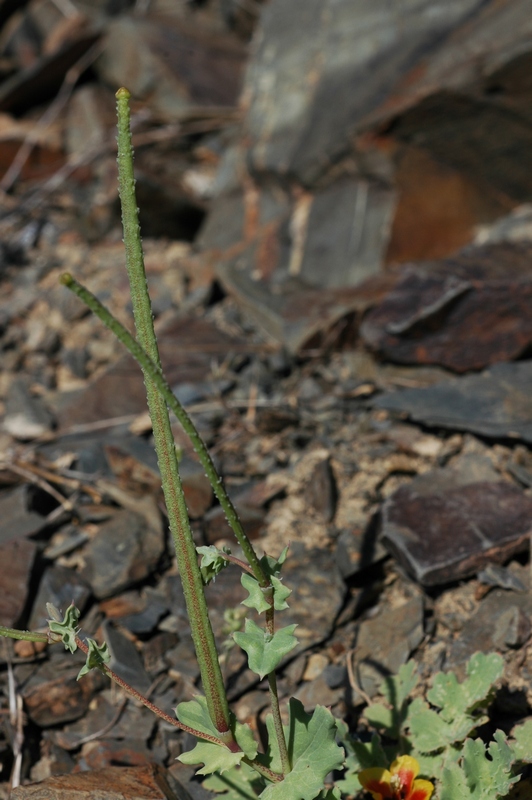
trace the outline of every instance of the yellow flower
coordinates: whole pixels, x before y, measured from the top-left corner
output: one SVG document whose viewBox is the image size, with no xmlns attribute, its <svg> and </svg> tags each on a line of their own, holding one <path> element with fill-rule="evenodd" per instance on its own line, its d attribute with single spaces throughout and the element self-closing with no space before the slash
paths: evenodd
<svg viewBox="0 0 532 800">
<path fill-rule="evenodd" d="M 372 796 L 374 800 L 429 800 L 434 790 L 433 784 L 427 780 L 415 779 L 419 771 L 419 763 L 412 756 L 400 756 L 391 765 L 389 770 L 382 768 L 372 768 L 361 771 L 358 775 L 361 784 Z"/>
</svg>

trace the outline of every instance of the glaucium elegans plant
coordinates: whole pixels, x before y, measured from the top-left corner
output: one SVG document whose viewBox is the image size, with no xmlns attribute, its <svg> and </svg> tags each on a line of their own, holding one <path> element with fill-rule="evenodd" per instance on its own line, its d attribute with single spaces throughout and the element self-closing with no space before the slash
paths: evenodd
<svg viewBox="0 0 532 800">
<path fill-rule="evenodd" d="M 190 417 L 173 394 L 162 373 L 145 271 L 136 199 L 130 126 L 129 92 L 123 88 L 117 92 L 118 134 L 118 170 L 126 264 L 130 284 L 136 339 L 101 304 L 99 300 L 69 274 L 62 275 L 61 282 L 73 292 L 109 327 L 140 364 L 143 373 L 167 512 L 204 694 L 177 706 L 176 719 L 154 705 L 110 670 L 108 647 L 81 637 L 78 625 L 79 611 L 71 605 L 63 616 L 51 606 L 48 634 L 0 628 L 1 635 L 34 641 L 61 641 L 72 653 L 79 647 L 86 655 L 86 662 L 78 677 L 96 667 L 167 722 L 198 737 L 196 748 L 179 757 L 184 763 L 203 765 L 199 772 L 205 775 L 216 773 L 221 776 L 238 766 L 236 778 L 250 797 L 260 796 L 264 800 L 312 800 L 318 797 L 341 797 L 324 789 L 326 775 L 343 766 L 344 750 L 336 743 L 337 723 L 328 708 L 318 707 L 308 715 L 299 701 L 290 699 L 287 725 L 282 722 L 275 669 L 296 644 L 295 625 L 275 628 L 276 613 L 286 609 L 290 590 L 283 585 L 280 575 L 287 553 L 286 549 L 276 558 L 266 555 L 259 558 L 247 536 L 209 454 Z M 264 620 L 263 626 L 248 617 L 244 631 L 234 633 L 235 642 L 247 653 L 249 668 L 268 683 L 271 713 L 267 719 L 268 741 L 266 752 L 261 753 L 249 725 L 240 724 L 230 711 L 203 587 L 231 562 L 242 570 L 242 584 L 249 594 L 243 604 L 256 612 L 257 620 Z M 170 426 L 169 409 L 174 413 L 192 442 L 245 558 L 239 559 L 214 547 L 196 547 L 193 540 L 179 470 L 178 458 Z"/>
<path fill-rule="evenodd" d="M 207 450 L 187 412 L 173 394 L 162 372 L 145 272 L 136 200 L 130 127 L 129 92 L 123 88 L 117 92 L 119 184 L 127 271 L 130 283 L 136 338 L 84 287 L 69 274 L 62 275 L 62 283 L 79 297 L 123 343 L 142 368 L 166 507 L 204 692 L 191 701 L 178 704 L 175 718 L 135 690 L 110 668 L 108 647 L 80 634 L 78 609 L 72 604 L 63 615 L 51 605 L 47 633 L 22 631 L 0 626 L 0 635 L 37 642 L 62 642 L 71 653 L 80 648 L 87 658 L 77 678 L 97 668 L 166 722 L 197 737 L 195 749 L 180 756 L 182 763 L 201 766 L 197 773 L 208 776 L 203 785 L 229 800 L 337 800 L 369 793 L 374 800 L 429 800 L 435 789 L 438 800 L 493 800 L 504 796 L 520 777 L 519 769 L 532 758 L 532 722 L 514 729 L 510 743 L 499 730 L 487 750 L 482 740 L 466 738 L 487 718 L 482 714 L 491 697 L 491 688 L 502 672 L 501 656 L 476 654 L 468 663 L 469 680 L 459 685 L 454 675 L 436 675 L 426 703 L 423 699 L 407 700 L 416 683 L 413 661 L 383 683 L 383 702 L 370 705 L 365 715 L 374 737 L 365 742 L 348 734 L 347 725 L 321 705 L 308 714 L 298 699 L 290 698 L 283 724 L 277 688 L 276 669 L 297 643 L 294 624 L 276 628 L 276 614 L 286 609 L 290 590 L 283 585 L 280 572 L 287 556 L 287 547 L 277 558 L 267 555 L 259 558 L 249 540 Z M 261 750 L 249 726 L 238 722 L 229 708 L 203 587 L 231 563 L 242 571 L 241 581 L 248 594 L 242 604 L 256 612 L 257 621 L 247 617 L 244 630 L 233 633 L 234 640 L 247 654 L 249 668 L 269 685 L 270 713 L 266 719 L 267 740 Z M 195 547 L 179 473 L 178 457 L 170 426 L 169 409 L 174 414 L 189 437 L 238 542 L 243 560 L 215 547 Z M 334 785 L 328 778 L 334 771 L 340 776 Z M 426 777 L 437 777 L 436 788 Z"/>
</svg>

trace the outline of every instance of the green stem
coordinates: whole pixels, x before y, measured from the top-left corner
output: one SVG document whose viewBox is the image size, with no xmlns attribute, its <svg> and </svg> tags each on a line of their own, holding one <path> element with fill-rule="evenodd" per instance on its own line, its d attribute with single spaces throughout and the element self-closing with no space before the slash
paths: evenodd
<svg viewBox="0 0 532 800">
<path fill-rule="evenodd" d="M 173 393 L 165 379 L 160 368 L 131 334 L 91 292 L 68 273 L 61 275 L 61 282 L 89 307 L 93 312 L 114 334 L 124 345 L 156 386 L 158 392 L 172 411 L 189 437 L 218 499 L 252 570 L 253 575 L 262 587 L 266 588 L 270 585 L 252 545 L 244 531 L 233 504 L 213 463 L 210 455 L 188 414 Z"/>
<path fill-rule="evenodd" d="M 8 627 L 0 626 L 0 636 L 2 636 L 14 639 L 35 642 L 40 642 L 49 643 L 50 641 L 48 634 L 28 631 L 22 631 Z"/>
<path fill-rule="evenodd" d="M 118 154 L 119 186 L 126 253 L 126 264 L 130 281 L 137 336 L 139 343 L 156 366 L 160 367 L 157 344 L 153 326 L 153 319 L 145 274 L 137 206 L 136 201 L 130 126 L 129 92 L 122 87 L 117 93 L 118 129 Z M 238 541 L 261 586 L 266 587 L 269 582 L 261 567 L 257 556 L 246 534 L 236 511 L 215 468 L 209 453 L 190 418 L 179 402 L 174 398 L 171 408 L 190 439 Z M 157 394 L 157 387 L 152 387 L 153 394 Z"/>
<path fill-rule="evenodd" d="M 273 671 L 267 675 L 268 680 L 270 703 L 276 736 L 278 744 L 283 774 L 287 774 L 291 771 L 291 767 L 281 715 L 277 685 L 276 673 Z M 270 588 L 266 600 L 270 602 L 270 607 L 266 612 L 266 629 L 267 633 L 273 636 L 275 629 L 275 614 L 273 602 L 273 588 Z"/>
<path fill-rule="evenodd" d="M 276 773 L 258 762 L 257 760 L 252 760 L 245 756 L 242 758 L 242 762 L 255 769 L 258 773 L 262 775 L 272 782 L 279 782 L 283 779 L 283 775 Z"/>
<path fill-rule="evenodd" d="M 147 398 L 171 532 L 173 539 L 195 648 L 210 716 L 223 742 L 232 750 L 239 748 L 230 729 L 230 714 L 212 628 L 210 621 L 178 467 L 176 452 L 166 402 L 159 392 L 149 370 L 144 370 Z M 129 91 L 121 88 L 117 93 L 118 131 L 118 170 L 126 262 L 130 285 L 136 332 L 139 343 L 156 367 L 161 368 L 145 271 L 135 190 L 130 126 Z"/>
<path fill-rule="evenodd" d="M 276 675 L 275 671 L 268 674 L 269 693 L 273 722 L 280 753 L 282 771 L 284 775 L 288 774 L 291 770 L 291 766 L 284 733 L 280 711 Z"/>
<path fill-rule="evenodd" d="M 85 303 L 125 346 L 142 367 L 145 375 L 149 375 L 159 394 L 175 413 L 177 407 L 181 408 L 178 401 L 173 394 L 162 373 L 160 367 L 156 366 L 139 344 L 127 330 L 100 302 L 96 297 L 69 274 L 65 273 L 61 277 L 61 282 Z M 287 766 L 289 762 L 276 688 L 272 689 L 272 683 L 276 687 L 275 675 L 269 675 L 270 695 L 275 728 L 278 739 L 283 769 Z M 266 598 L 270 603 L 270 609 L 266 615 L 268 633 L 273 634 L 274 626 L 273 591 L 266 577 L 265 579 L 269 592 Z M 246 569 L 246 565 L 233 557 L 229 557 L 221 553 L 223 557 Z M 205 449 L 208 459 L 210 457 Z"/>
</svg>

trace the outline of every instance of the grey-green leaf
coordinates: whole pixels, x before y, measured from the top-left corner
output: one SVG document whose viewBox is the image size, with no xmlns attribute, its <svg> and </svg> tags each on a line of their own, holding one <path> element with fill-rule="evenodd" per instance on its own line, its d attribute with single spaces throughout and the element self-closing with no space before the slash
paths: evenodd
<svg viewBox="0 0 532 800">
<path fill-rule="evenodd" d="M 78 631 L 78 624 L 80 613 L 78 609 L 72 604 L 68 607 L 66 612 L 62 621 L 59 611 L 51 604 L 47 604 L 47 610 L 53 618 L 48 620 L 48 624 L 49 628 L 52 633 L 60 636 L 66 649 L 73 653 L 77 649 L 76 638 Z"/>
<path fill-rule="evenodd" d="M 249 668 L 262 678 L 276 668 L 284 657 L 297 645 L 297 638 L 292 634 L 297 626 L 293 624 L 280 629 L 272 636 L 267 633 L 252 620 L 247 618 L 245 625 L 245 632 L 236 632 L 233 636 L 238 645 L 247 653 Z"/>
</svg>

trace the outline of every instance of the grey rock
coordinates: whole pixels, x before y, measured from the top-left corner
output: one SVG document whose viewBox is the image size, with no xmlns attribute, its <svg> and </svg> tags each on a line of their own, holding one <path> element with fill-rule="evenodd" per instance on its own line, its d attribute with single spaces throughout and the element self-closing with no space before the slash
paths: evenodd
<svg viewBox="0 0 532 800">
<path fill-rule="evenodd" d="M 28 486 L 20 486 L 12 490 L 5 491 L 0 494 L 0 543 L 6 543 L 12 540 L 34 535 L 44 528 L 47 523 L 45 517 L 29 509 L 29 495 Z"/>
<path fill-rule="evenodd" d="M 485 568 L 478 573 L 477 578 L 479 582 L 485 585 L 499 587 L 503 589 L 512 590 L 518 592 L 523 592 L 527 591 L 526 586 L 516 573 L 509 568 L 498 564 L 488 564 Z"/>
<path fill-rule="evenodd" d="M 73 602 L 82 614 L 91 595 L 90 587 L 77 572 L 62 566 L 56 565 L 45 570 L 40 582 L 38 591 L 34 601 L 29 623 L 30 629 L 39 630 L 47 627 L 47 621 L 50 616 L 45 605 L 50 602 L 61 612 L 65 612 L 68 606 Z"/>
<path fill-rule="evenodd" d="M 16 539 L 0 545 L 0 585 L 2 589 L 0 596 L 0 624 L 9 627 L 16 627 L 25 607 L 29 590 L 29 581 L 37 549 L 37 545 L 33 542 L 25 539 Z"/>
<path fill-rule="evenodd" d="M 455 0 L 445 5 L 438 14 L 432 14 L 429 1 L 404 3 L 399 10 L 383 1 L 364 0 L 354 7 L 350 0 L 309 0 L 294 13 L 282 0 L 275 0 L 264 9 L 257 51 L 248 71 L 245 88 L 251 94 L 247 123 L 251 144 L 250 152 L 252 168 L 257 171 L 277 171 L 294 175 L 305 184 L 312 182 L 349 149 L 350 139 L 411 69 L 435 42 L 445 40 L 446 34 L 482 6 L 481 0 Z"/>
<path fill-rule="evenodd" d="M 532 361 L 526 360 L 515 363 L 501 363 L 482 372 L 442 382 L 428 388 L 412 389 L 387 393 L 373 401 L 373 407 L 405 414 L 415 421 L 429 425 L 456 430 L 465 430 L 493 438 L 509 437 L 532 443 L 532 406 L 529 401 L 532 390 Z"/>
<path fill-rule="evenodd" d="M 529 621 L 532 608 L 529 593 L 518 594 L 500 589 L 495 589 L 482 600 L 477 611 L 468 618 L 450 647 L 446 662 L 446 669 L 453 669 L 459 675 L 464 672 L 465 664 L 474 652 L 479 651 L 486 653 L 492 652 L 494 648 L 506 649 L 519 646 L 528 638 L 530 631 Z M 521 574 L 523 580 L 528 581 L 524 568 Z"/>
<path fill-rule="evenodd" d="M 355 673 L 362 689 L 371 696 L 375 695 L 382 681 L 389 675 L 397 673 L 400 666 L 406 662 L 412 652 L 420 643 L 424 637 L 423 616 L 423 600 L 420 594 L 415 594 L 399 607 L 382 609 L 378 615 L 373 618 L 360 623 L 355 652 Z"/>
<path fill-rule="evenodd" d="M 14 437 L 21 440 L 31 440 L 50 432 L 54 428 L 55 421 L 53 416 L 40 398 L 32 394 L 29 387 L 29 381 L 25 378 L 15 378 L 10 386 L 6 400 L 6 412 L 3 423 L 4 429 Z"/>
<path fill-rule="evenodd" d="M 144 609 L 136 613 L 129 614 L 120 618 L 120 624 L 135 634 L 147 634 L 153 631 L 158 621 L 167 613 L 168 609 L 167 602 L 150 587 L 146 587 L 143 598 L 144 602 Z"/>
<path fill-rule="evenodd" d="M 116 513 L 112 519 L 102 525 L 94 538 L 86 548 L 85 557 L 86 565 L 82 573 L 84 579 L 88 581 L 97 598 L 102 599 L 129 587 L 146 578 L 155 567 L 164 551 L 165 544 L 163 532 L 148 527 L 144 518 L 134 512 L 122 510 Z"/>
<path fill-rule="evenodd" d="M 313 711 L 318 704 L 330 707 L 335 705 L 342 697 L 345 691 L 343 686 L 332 689 L 322 674 L 314 680 L 305 682 L 299 687 L 294 696 L 303 703 L 305 709 L 309 712 Z"/>
<path fill-rule="evenodd" d="M 355 575 L 371 565 L 385 558 L 387 553 L 377 536 L 378 532 L 376 526 L 370 523 L 365 529 L 357 528 L 350 530 L 343 530 L 337 538 L 335 556 L 338 569 L 343 578 L 347 579 Z"/>
<path fill-rule="evenodd" d="M 315 466 L 310 477 L 308 486 L 307 495 L 310 504 L 321 518 L 326 522 L 331 522 L 334 517 L 337 498 L 337 488 L 334 474 L 328 457 L 319 461 Z"/>
<path fill-rule="evenodd" d="M 111 656 L 110 667 L 125 681 L 141 692 L 146 692 L 150 686 L 152 681 L 145 669 L 140 655 L 134 644 L 115 628 L 109 621 L 104 621 L 103 626 L 105 639 L 108 645 Z"/>
<path fill-rule="evenodd" d="M 245 47 L 219 30 L 215 38 L 199 26 L 183 25 L 177 16 L 168 14 L 159 21 L 155 15 L 152 19 L 139 19 L 123 13 L 106 25 L 106 46 L 97 66 L 104 83 L 114 85 L 126 83 L 134 95 L 148 100 L 154 112 L 166 119 L 176 119 L 191 105 L 233 106 L 236 102 L 241 85 L 245 53 Z"/>
</svg>

